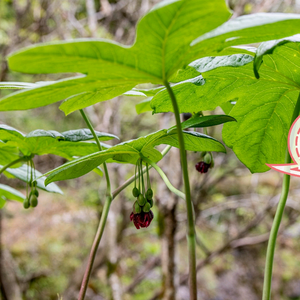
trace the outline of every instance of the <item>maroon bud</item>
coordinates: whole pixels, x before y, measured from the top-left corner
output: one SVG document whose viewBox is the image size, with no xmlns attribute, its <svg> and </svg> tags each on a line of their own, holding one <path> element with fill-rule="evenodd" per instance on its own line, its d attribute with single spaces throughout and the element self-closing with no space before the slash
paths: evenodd
<svg viewBox="0 0 300 300">
<path fill-rule="evenodd" d="M 132 212 L 130 216 L 130 220 L 133 221 L 134 224 L 137 229 L 144 228 L 148 227 L 153 219 L 153 214 L 151 210 L 148 212 L 143 212 L 135 214 Z"/>
<path fill-rule="evenodd" d="M 201 173 L 206 173 L 208 170 L 211 164 L 208 164 L 203 161 L 199 162 L 195 165 L 196 170 Z"/>
</svg>

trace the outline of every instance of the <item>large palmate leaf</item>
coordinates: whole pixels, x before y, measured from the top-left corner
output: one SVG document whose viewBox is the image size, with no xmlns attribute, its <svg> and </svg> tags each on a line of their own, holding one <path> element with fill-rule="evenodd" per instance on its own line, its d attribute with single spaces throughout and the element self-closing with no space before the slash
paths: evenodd
<svg viewBox="0 0 300 300">
<path fill-rule="evenodd" d="M 247 81 L 244 82 L 244 88 L 245 92 L 241 93 L 237 102 L 229 114 L 238 120 L 237 124 L 224 124 L 223 137 L 227 145 L 232 148 L 241 161 L 253 172 L 262 172 L 270 169 L 265 165 L 266 163 L 275 164 L 284 163 L 285 152 L 287 145 L 287 137 L 293 112 L 300 90 L 300 40 L 297 41 L 283 43 L 279 42 L 277 47 L 268 47 L 269 45 L 262 44 L 262 49 L 265 49 L 268 54 L 260 56 L 263 61 L 259 70 L 260 80 L 255 79 L 254 75 L 250 71 L 252 78 L 247 75 Z M 262 53 L 261 49 L 258 49 L 258 53 Z"/>
<path fill-rule="evenodd" d="M 29 166 L 25 164 L 18 168 L 7 168 L 3 173 L 6 177 L 11 178 L 17 178 L 27 183 L 30 183 L 30 177 L 29 175 L 31 171 L 31 167 L 29 167 Z M 63 193 L 59 187 L 54 183 L 48 184 L 50 185 L 45 186 L 45 181 L 46 177 L 42 176 L 40 172 L 35 169 L 33 169 L 33 175 L 35 180 L 36 177 L 37 187 L 48 192 L 63 194 Z M 0 166 L 1 169 L 3 167 L 1 166 Z"/>
<path fill-rule="evenodd" d="M 99 151 L 96 143 L 84 142 L 80 142 L 92 139 L 94 138 L 89 129 L 84 129 L 72 130 L 61 133 L 55 131 L 37 130 L 33 131 L 26 135 L 14 128 L 6 125 L 0 124 L 0 140 L 6 142 L 6 147 L 14 147 L 19 149 L 25 155 L 38 154 L 36 155 L 51 154 L 58 155 L 71 160 L 73 156 L 82 156 Z M 96 132 L 96 134 L 100 140 L 104 141 L 112 139 L 117 137 L 111 134 Z M 0 153 L 2 148 L 0 143 Z M 102 144 L 106 150 L 106 145 Z M 2 162 L 0 157 L 1 164 Z"/>
<path fill-rule="evenodd" d="M 129 90 L 139 83 L 149 82 L 156 83 L 163 83 L 167 73 L 176 63 L 178 55 L 186 53 L 189 48 L 189 44 L 197 37 L 219 26 L 229 18 L 230 14 L 223 0 L 202 1 L 196 0 L 168 0 L 160 3 L 156 6 L 145 16 L 141 20 L 138 25 L 136 43 L 131 47 L 123 46 L 114 42 L 102 40 L 86 40 L 67 42 L 60 42 L 50 45 L 42 45 L 19 51 L 9 58 L 10 69 L 28 73 L 44 73 L 79 72 L 87 75 L 60 81 L 42 88 L 32 89 L 25 92 L 19 92 L 12 97 L 2 101 L 0 110 L 26 109 L 46 105 L 67 98 L 67 101 L 62 104 L 61 109 L 67 113 L 101 101 L 110 99 Z M 19 103 L 22 98 L 22 107 Z"/>
<path fill-rule="evenodd" d="M 287 141 L 287 136 L 294 108 L 300 89 L 300 45 L 296 37 L 292 37 L 294 42 L 286 41 L 283 45 L 282 41 L 273 43 L 271 48 L 269 44 L 262 44 L 257 53 L 267 53 L 263 57 L 259 71 L 260 79 L 256 79 L 253 69 L 253 64 L 249 63 L 238 67 L 222 67 L 202 73 L 204 85 L 191 84 L 191 95 L 188 101 L 189 108 L 180 93 L 184 93 L 184 89 L 178 89 L 178 100 L 181 111 L 210 110 L 231 100 L 236 100 L 236 104 L 230 111 L 230 115 L 238 121 L 225 124 L 223 130 L 223 137 L 226 144 L 233 149 L 240 160 L 253 172 L 262 172 L 270 169 L 264 164 L 269 163 L 276 164 L 283 163 Z M 160 109 L 167 110 L 172 106 L 162 102 L 157 102 Z M 157 98 L 162 91 L 156 95 L 153 99 Z M 175 86 L 173 91 L 177 91 Z"/>
<path fill-rule="evenodd" d="M 0 103 L 0 110 L 15 110 L 28 109 L 46 105 L 65 99 L 60 108 L 67 114 L 78 109 L 112 98 L 132 89 L 136 84 L 145 83 L 164 84 L 165 80 L 170 79 L 175 72 L 197 58 L 221 54 L 221 50 L 230 46 L 238 45 L 285 37 L 300 32 L 300 16 L 292 14 L 258 14 L 237 18 L 222 25 L 231 16 L 223 0 L 167 0 L 161 2 L 142 18 L 137 27 L 137 36 L 135 44 L 130 47 L 103 40 L 81 40 L 39 45 L 18 51 L 9 57 L 9 65 L 12 70 L 29 73 L 62 73 L 71 72 L 85 74 L 77 77 L 65 79 L 40 87 L 18 92 L 3 99 Z M 244 53 L 246 50 L 230 48 L 223 51 L 222 55 L 229 53 Z"/>
<path fill-rule="evenodd" d="M 142 155 L 155 162 L 159 161 L 162 157 L 161 153 L 154 148 L 156 146 L 162 144 L 170 145 L 178 148 L 179 146 L 176 130 L 169 133 L 164 129 L 149 135 L 127 142 L 122 143 L 110 148 L 110 149 L 89 155 L 67 163 L 47 173 L 48 176 L 45 184 L 55 181 L 75 178 L 83 175 L 89 172 L 99 165 L 108 160 L 111 159 L 116 162 L 125 162 L 135 164 L 140 157 Z M 206 135 L 196 132 L 183 132 L 186 151 L 187 150 L 194 151 L 209 151 L 224 152 L 226 151 L 223 145 L 216 140 Z"/>
</svg>

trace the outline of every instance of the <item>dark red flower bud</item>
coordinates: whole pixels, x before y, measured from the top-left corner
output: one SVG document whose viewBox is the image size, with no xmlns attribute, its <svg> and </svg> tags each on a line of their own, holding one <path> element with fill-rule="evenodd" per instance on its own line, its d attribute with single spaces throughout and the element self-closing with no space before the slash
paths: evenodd
<svg viewBox="0 0 300 300">
<path fill-rule="evenodd" d="M 153 219 L 154 216 L 151 210 L 148 212 L 143 212 L 135 214 L 132 212 L 130 216 L 130 220 L 133 221 L 134 224 L 137 229 L 144 228 L 148 227 Z"/>
<path fill-rule="evenodd" d="M 208 164 L 203 161 L 199 162 L 195 165 L 196 170 L 201 173 L 206 173 L 208 170 L 211 164 Z"/>
</svg>

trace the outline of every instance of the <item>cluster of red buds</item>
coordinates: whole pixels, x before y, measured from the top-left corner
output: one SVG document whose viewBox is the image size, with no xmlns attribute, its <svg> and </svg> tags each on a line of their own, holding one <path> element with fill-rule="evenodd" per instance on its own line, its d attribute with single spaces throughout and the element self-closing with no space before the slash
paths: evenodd
<svg viewBox="0 0 300 300">
<path fill-rule="evenodd" d="M 133 211 L 130 216 L 130 219 L 134 224 L 137 229 L 148 227 L 153 219 L 154 215 L 151 209 L 153 205 L 153 192 L 151 188 L 148 168 L 148 164 L 146 164 L 147 170 L 147 190 L 145 193 L 145 189 L 144 178 L 142 168 L 142 159 L 138 159 L 136 166 L 136 175 L 138 172 L 138 187 L 136 186 L 137 178 L 135 178 L 135 186 L 132 191 L 132 193 L 136 200 L 133 205 Z"/>
</svg>

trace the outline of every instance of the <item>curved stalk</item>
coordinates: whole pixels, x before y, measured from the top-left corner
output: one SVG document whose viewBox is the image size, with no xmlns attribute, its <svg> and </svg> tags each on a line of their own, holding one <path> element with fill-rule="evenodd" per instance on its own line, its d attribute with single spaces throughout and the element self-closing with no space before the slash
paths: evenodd
<svg viewBox="0 0 300 300">
<path fill-rule="evenodd" d="M 88 262 L 82 282 L 78 300 L 84 300 L 88 284 L 92 269 L 96 254 L 102 237 L 106 222 L 111 203 L 113 199 L 111 191 L 111 187 L 109 175 L 106 163 L 104 161 L 103 166 L 107 184 L 106 193 L 106 198 L 101 216 L 97 230 L 89 256 Z M 81 108 L 80 112 L 82 116 L 90 130 L 98 146 L 100 152 L 102 150 L 101 144 L 97 136 L 91 123 L 86 115 Z"/>
<path fill-rule="evenodd" d="M 175 194 L 179 197 L 185 200 L 185 194 L 179 190 L 174 187 L 170 182 L 166 175 L 158 165 L 147 158 L 145 157 L 142 158 L 142 159 L 153 167 L 159 174 L 165 183 L 169 190 Z"/>
<path fill-rule="evenodd" d="M 286 203 L 288 195 L 290 182 L 290 175 L 284 174 L 283 177 L 283 181 L 281 195 L 273 222 L 271 230 L 267 249 L 265 271 L 264 278 L 263 293 L 262 300 L 271 300 L 271 291 L 272 275 L 273 265 L 277 236 Z M 300 111 L 300 93 L 298 98 L 293 114 L 290 127 L 298 116 Z M 291 159 L 287 146 L 285 161 L 286 164 L 291 163 Z"/>
<path fill-rule="evenodd" d="M 191 196 L 189 180 L 186 154 L 183 135 L 181 125 L 179 110 L 175 95 L 167 80 L 165 80 L 164 83 L 171 99 L 175 117 L 176 121 L 177 130 L 178 138 L 180 149 L 180 154 L 182 170 L 184 182 L 185 190 L 186 201 L 187 215 L 188 226 L 187 231 L 187 235 L 189 258 L 189 280 L 190 300 L 197 300 L 197 283 L 196 260 L 196 252 L 195 229 L 193 209 L 193 205 L 191 200 Z"/>
</svg>

